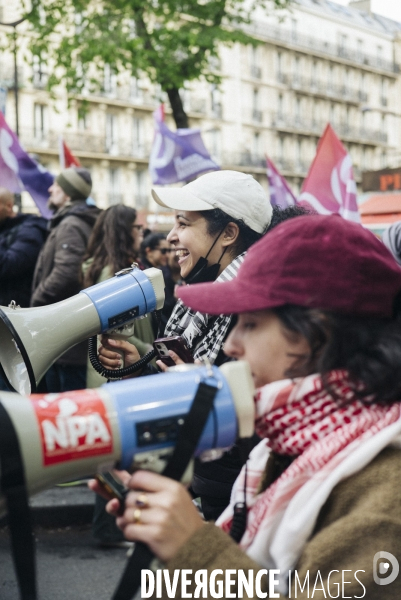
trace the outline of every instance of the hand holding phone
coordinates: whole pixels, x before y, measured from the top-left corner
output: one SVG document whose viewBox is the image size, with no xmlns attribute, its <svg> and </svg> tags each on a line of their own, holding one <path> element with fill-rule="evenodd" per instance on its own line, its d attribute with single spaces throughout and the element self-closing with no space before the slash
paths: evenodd
<svg viewBox="0 0 401 600">
<path fill-rule="evenodd" d="M 154 341 L 153 345 L 158 355 L 158 359 L 162 361 L 167 367 L 174 366 L 176 364 L 169 354 L 169 350 L 174 351 L 181 360 L 186 363 L 193 363 L 194 361 L 192 354 L 182 337 L 178 336 L 173 337 L 159 338 Z"/>
</svg>

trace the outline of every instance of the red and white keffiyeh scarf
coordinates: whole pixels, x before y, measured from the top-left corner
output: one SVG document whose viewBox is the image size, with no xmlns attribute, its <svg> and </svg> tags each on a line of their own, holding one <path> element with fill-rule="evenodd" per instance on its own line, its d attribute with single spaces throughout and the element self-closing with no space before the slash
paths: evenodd
<svg viewBox="0 0 401 600">
<path fill-rule="evenodd" d="M 340 400 L 336 400 L 324 389 L 320 375 L 312 375 L 302 379 L 277 381 L 262 388 L 256 394 L 256 431 L 264 439 L 252 451 L 247 463 L 246 498 L 248 509 L 247 527 L 240 545 L 250 556 L 265 568 L 274 568 L 286 573 L 295 567 L 304 546 L 312 532 L 320 510 L 333 489 L 339 482 L 364 468 L 388 445 L 401 445 L 401 403 L 397 402 L 389 406 L 357 400 L 349 385 L 344 371 L 332 371 L 327 379 Z M 278 479 L 262 493 L 256 494 L 271 449 L 278 453 L 297 457 Z M 226 531 L 230 530 L 234 505 L 244 500 L 245 467 L 234 484 L 230 504 L 215 523 Z M 282 581 L 278 590 L 282 593 L 287 593 L 287 581 Z"/>
</svg>

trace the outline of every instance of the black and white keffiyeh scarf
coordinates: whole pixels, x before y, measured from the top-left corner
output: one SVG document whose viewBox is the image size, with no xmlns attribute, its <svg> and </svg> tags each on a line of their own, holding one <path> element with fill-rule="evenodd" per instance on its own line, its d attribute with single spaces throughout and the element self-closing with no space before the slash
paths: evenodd
<svg viewBox="0 0 401 600">
<path fill-rule="evenodd" d="M 192 311 L 184 305 L 180 299 L 177 302 L 165 329 L 164 336 L 182 336 L 193 353 L 195 359 L 207 358 L 213 364 L 218 356 L 226 337 L 232 319 L 232 315 L 210 315 Z M 225 282 L 234 279 L 237 275 L 238 270 L 245 257 L 246 251 L 233 260 L 223 271 L 216 280 L 216 282 Z"/>
</svg>

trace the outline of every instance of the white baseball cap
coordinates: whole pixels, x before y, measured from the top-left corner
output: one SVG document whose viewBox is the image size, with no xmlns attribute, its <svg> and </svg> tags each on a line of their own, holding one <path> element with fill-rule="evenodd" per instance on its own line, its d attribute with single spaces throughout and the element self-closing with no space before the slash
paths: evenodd
<svg viewBox="0 0 401 600">
<path fill-rule="evenodd" d="M 271 221 L 272 215 L 272 207 L 266 193 L 260 184 L 250 175 L 240 172 L 228 170 L 221 170 L 208 173 L 181 188 L 172 187 L 152 189 L 152 195 L 155 201 L 161 206 L 177 210 L 196 211 L 219 209 L 235 219 L 242 219 L 247 226 L 258 233 L 264 233 Z"/>
</svg>

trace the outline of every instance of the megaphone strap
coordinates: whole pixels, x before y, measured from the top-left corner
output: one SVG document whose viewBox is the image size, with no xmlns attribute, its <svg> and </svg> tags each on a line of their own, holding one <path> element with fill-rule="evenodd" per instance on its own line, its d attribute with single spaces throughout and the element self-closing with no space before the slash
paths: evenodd
<svg viewBox="0 0 401 600">
<path fill-rule="evenodd" d="M 216 386 L 201 382 L 198 387 L 190 409 L 181 428 L 173 453 L 163 472 L 163 475 L 179 481 L 183 476 L 195 451 L 209 416 L 213 408 L 214 400 L 218 390 Z M 127 563 L 126 567 L 112 600 L 131 600 L 139 590 L 141 579 L 141 570 L 148 568 L 154 557 L 150 549 L 143 543 L 136 543 L 135 548 Z"/>
<path fill-rule="evenodd" d="M 35 548 L 30 511 L 26 486 L 24 468 L 18 438 L 12 420 L 0 401 L 0 488 L 6 499 L 13 557 L 20 592 L 21 600 L 37 600 L 35 556 Z"/>
</svg>

